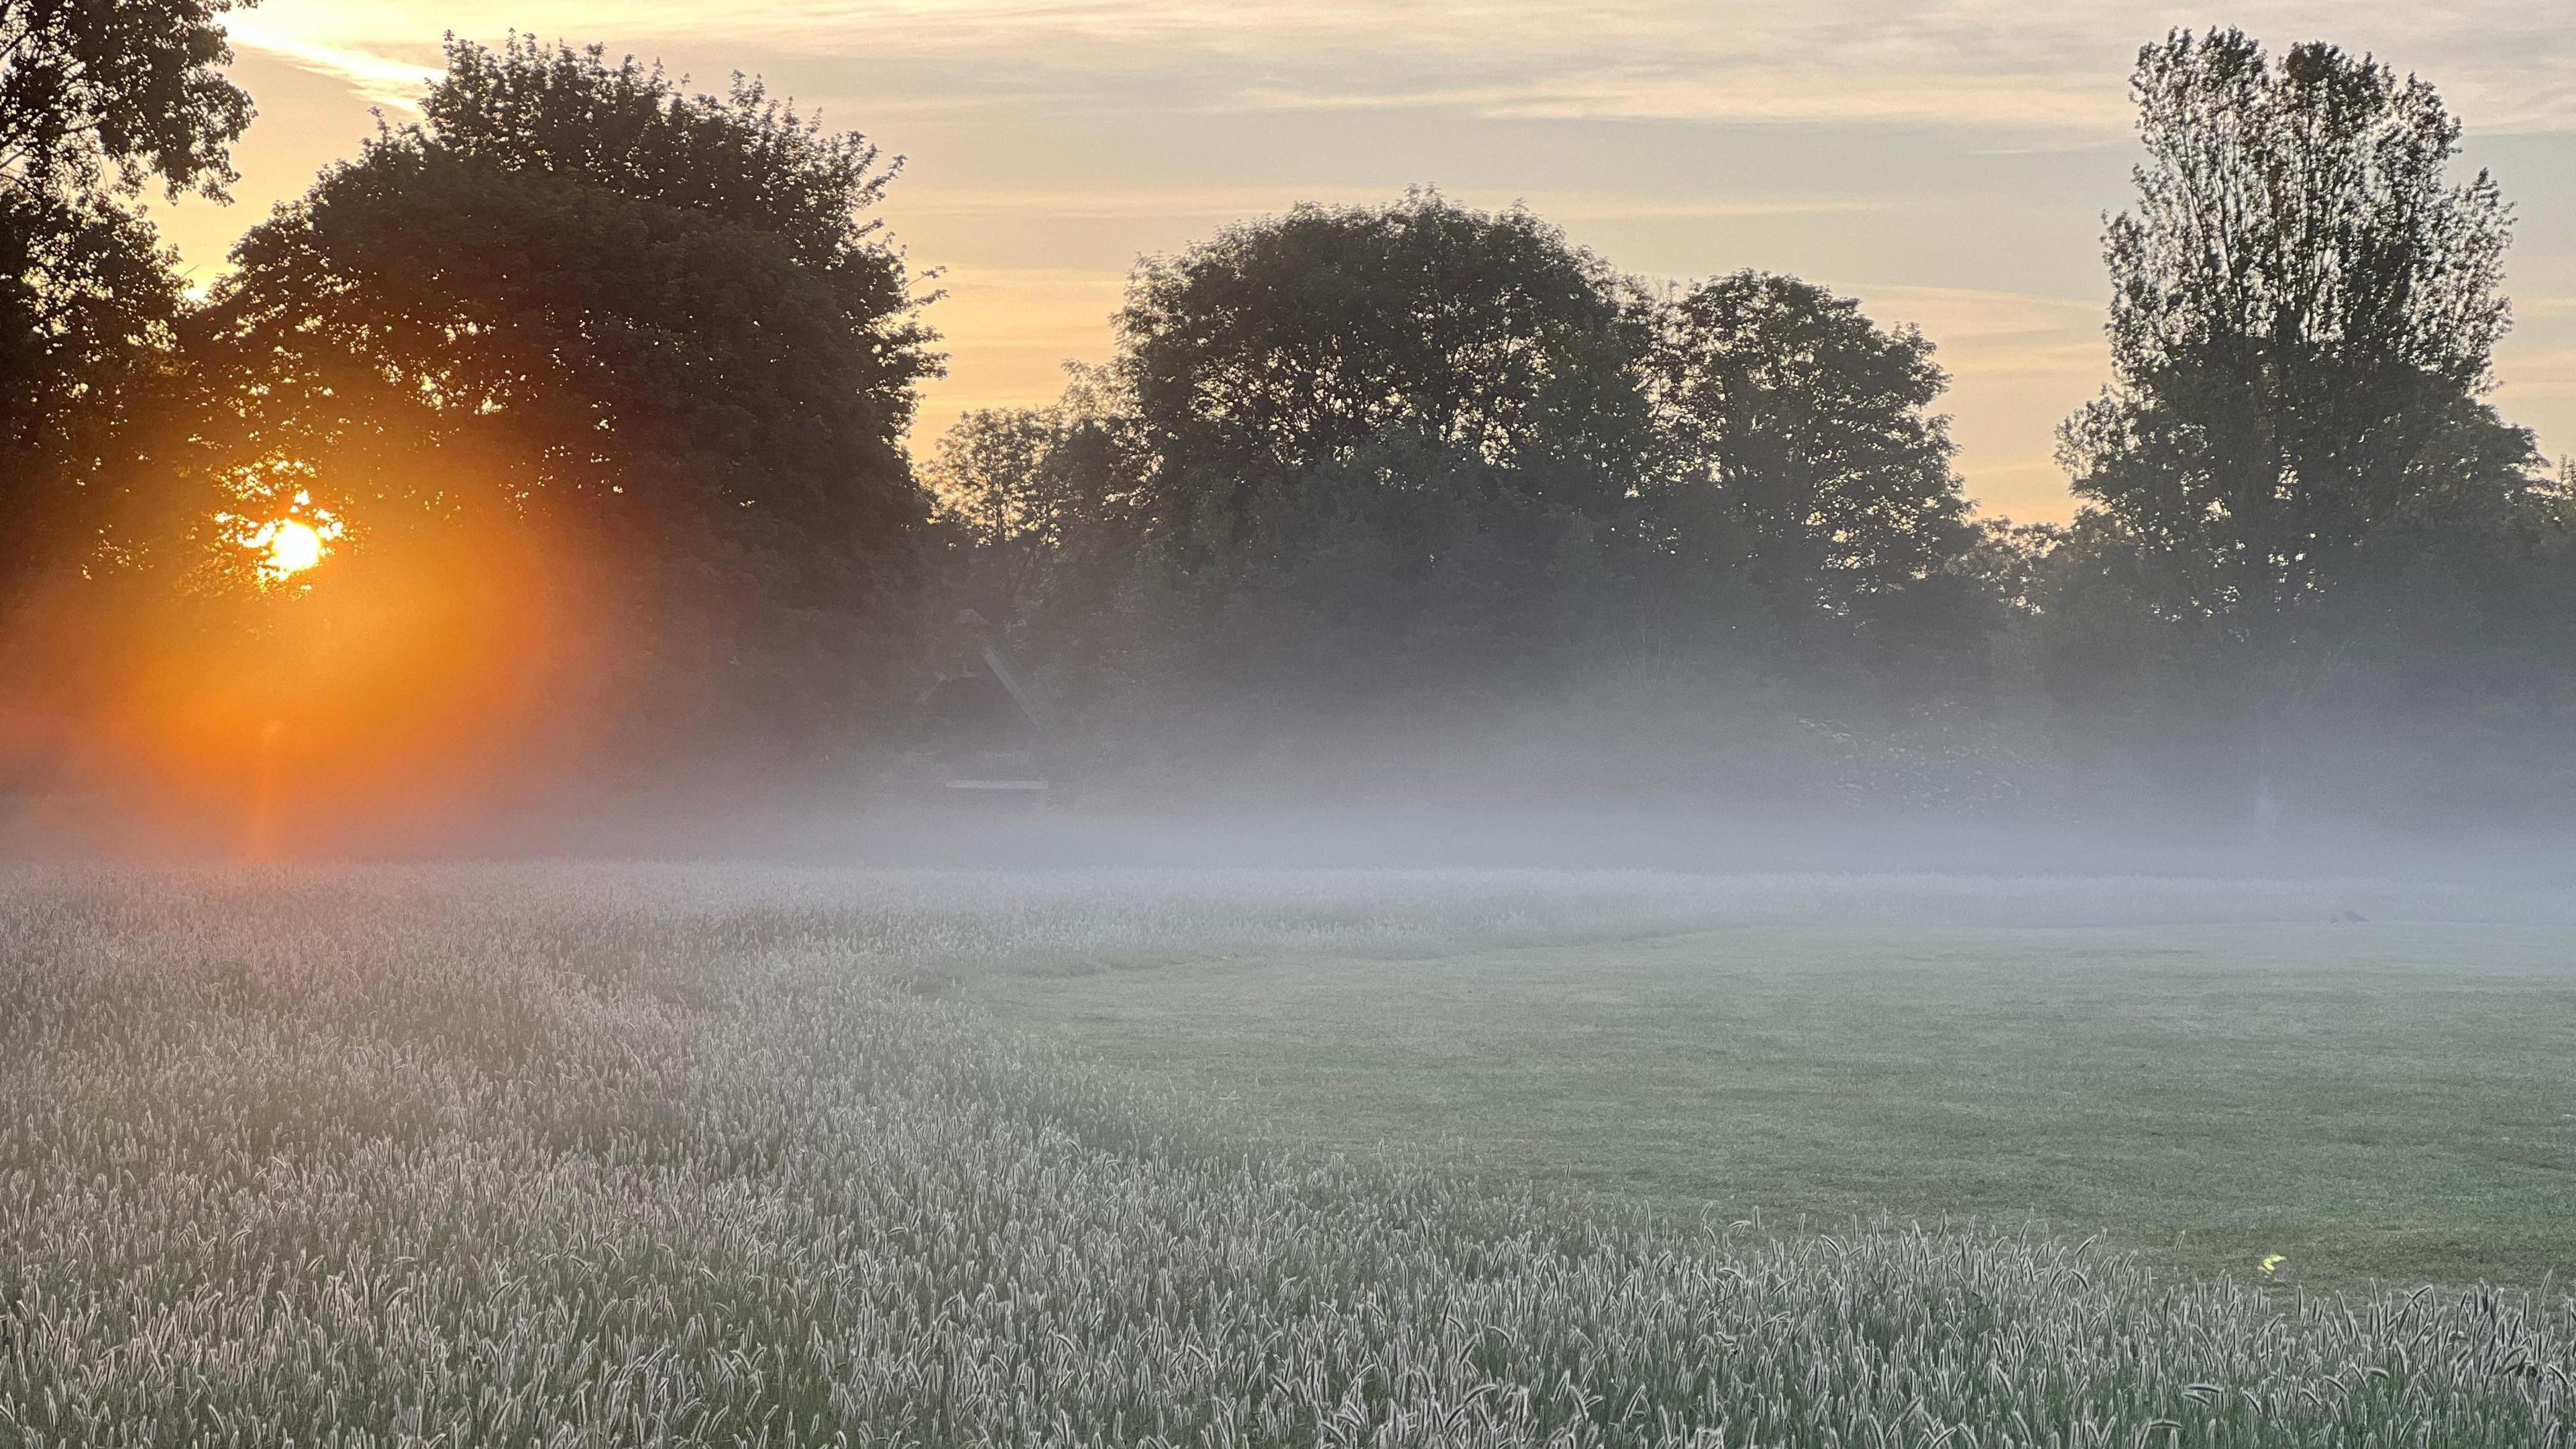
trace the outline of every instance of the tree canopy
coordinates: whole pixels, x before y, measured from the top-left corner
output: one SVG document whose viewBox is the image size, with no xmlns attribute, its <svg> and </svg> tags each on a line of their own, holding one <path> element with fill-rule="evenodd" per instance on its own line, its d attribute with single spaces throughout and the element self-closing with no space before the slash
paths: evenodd
<svg viewBox="0 0 2576 1449">
<path fill-rule="evenodd" d="M 221 0 L 0 0 L 0 591 L 94 607 L 107 574 L 160 601 L 134 633 L 214 685 L 160 715 L 272 720 L 294 681 L 342 680 L 347 761 L 389 736 L 480 738 L 464 774 L 518 746 L 507 723 L 586 691 L 622 731 L 583 748 L 636 774 L 739 746 L 808 763 L 883 739 L 949 649 L 937 626 L 969 606 L 1005 631 L 1066 728 L 1096 742 L 1218 740 L 1220 752 L 1349 728 L 1433 738 L 1543 710 L 1585 719 L 1615 785 L 1670 732 L 1711 750 L 1758 738 L 1776 761 L 1855 757 L 1928 721 L 1963 720 L 1942 750 L 2116 747 L 2235 797 L 2301 755 L 2319 791 L 2358 761 L 2456 754 L 2448 779 L 2524 780 L 2523 764 L 2555 759 L 2576 791 L 2576 492 L 2489 403 L 2512 214 L 2493 178 L 2455 175 L 2462 129 L 2429 84 L 2322 43 L 2272 56 L 2239 31 L 2175 32 L 2139 54 L 2136 201 L 2107 223 L 2112 383 L 2058 434 L 2081 511 L 2062 529 L 1978 517 L 1958 476 L 1933 342 L 1807 280 L 1753 269 L 1671 284 L 1626 275 L 1523 206 L 1483 212 L 1421 188 L 1378 206 L 1298 206 L 1138 264 L 1114 321 L 1115 353 L 1045 408 L 971 410 L 913 473 L 916 388 L 941 367 L 912 270 L 877 218 L 901 163 L 738 78 L 716 95 L 596 47 L 455 42 L 420 108 L 245 235 L 210 298 L 190 300 L 139 206 L 146 187 L 221 196 L 250 103 L 225 79 Z M 250 546 L 294 521 L 349 562 L 285 591 Z M 467 638 L 432 668 L 385 641 Z"/>
<path fill-rule="evenodd" d="M 164 365 L 182 305 L 180 284 L 154 230 L 124 203 L 155 180 L 172 196 L 191 189 L 217 199 L 234 176 L 228 153 L 253 116 L 249 98 L 222 74 L 231 57 L 220 23 L 222 0 L 0 0 L 0 513 L 0 604 L 42 564 L 67 565 L 97 540 L 130 454 L 145 381 Z"/>
<path fill-rule="evenodd" d="M 1654 375 L 1674 487 L 1709 490 L 1765 590 L 1787 609 L 1849 616 L 1934 576 L 1967 547 L 1967 503 L 1952 467 L 1946 417 L 1931 412 L 1948 382 L 1918 330 L 1883 331 L 1860 312 L 1858 303 L 1797 279 L 1748 271 L 1704 282 L 1662 309 Z"/>
<path fill-rule="evenodd" d="M 2566 517 L 2541 484 L 2532 434 L 2501 419 L 2485 397 L 2511 312 L 2500 290 L 2512 213 L 2490 175 L 2453 176 L 2461 129 L 2430 84 L 2326 44 L 2299 44 L 2276 60 L 2240 31 L 2178 32 L 2142 51 L 2134 84 L 2147 160 L 2136 169 L 2137 204 L 2108 225 L 2113 385 L 2063 426 L 2060 451 L 2083 507 L 2041 590 L 2043 656 L 2066 716 L 2113 739 L 2177 744 L 2190 773 L 2273 788 L 2303 770 L 2308 790 L 2350 792 L 2359 782 L 2451 779 L 2547 757 L 2575 680 L 2554 640 L 2565 638 Z"/>
<path fill-rule="evenodd" d="M 1175 256 L 1150 260 L 1138 270 L 1118 322 L 1122 345 L 1116 369 L 1132 394 L 1143 443 L 1159 462 L 1154 487 L 1170 506 L 1203 517 L 1241 508 L 1252 496 L 1311 470 L 1344 466 L 1365 450 L 1393 447 L 1437 451 L 1555 503 L 1580 507 L 1623 492 L 1643 424 L 1632 365 L 1636 350 L 1609 267 L 1527 211 L 1480 214 L 1425 191 L 1384 207 L 1303 207 L 1267 221 L 1237 226 Z"/>
<path fill-rule="evenodd" d="M 1512 697 L 1634 667 L 1811 671 L 1847 659 L 1881 633 L 1975 626 L 1959 612 L 1975 581 L 1957 567 L 1975 545 L 1936 402 L 1946 382 L 1919 333 L 1881 331 L 1849 301 L 1797 279 L 1747 272 L 1667 295 L 1621 274 L 1524 210 L 1482 213 L 1420 190 L 1384 207 L 1302 207 L 1140 266 L 1120 318 L 1121 352 L 1080 403 L 1041 417 L 970 417 L 943 449 L 1012 551 L 1052 555 L 1016 612 L 1073 690 L 1148 677 L 1288 713 L 1368 708 L 1423 696 Z M 1051 511 L 1044 531 L 1013 528 L 1015 500 L 1040 497 Z"/>
<path fill-rule="evenodd" d="M 2135 173 L 2139 204 L 2110 223 L 2105 251 L 2112 278 L 2113 388 L 2066 424 L 2062 449 L 2079 497 L 2130 544 L 2151 553 L 2158 608 L 2260 633 L 2309 614 L 2384 558 L 2391 568 L 2442 531 L 2490 525 L 2529 489 L 2533 442 L 2481 400 L 2510 311 L 2498 291 L 2511 214 L 2491 177 L 2449 178 L 2461 131 L 2430 85 L 2326 44 L 2297 45 L 2276 63 L 2244 33 L 2225 29 L 2199 38 L 2182 31 L 2143 52 L 2134 82 L 2147 160 Z"/>
<path fill-rule="evenodd" d="M 228 147 L 244 132 L 253 114 L 249 97 L 222 74 L 232 57 L 220 20 L 231 0 L 0 0 L 0 184 L 34 192 L 95 189 L 108 172 L 123 189 L 134 192 L 156 178 L 174 195 L 194 187 L 216 197 L 234 177 Z"/>
<path fill-rule="evenodd" d="M 620 645 L 630 664 L 672 685 L 671 671 L 702 674 L 696 698 L 775 706 L 782 692 L 826 716 L 891 642 L 869 638 L 869 619 L 896 605 L 927 504 L 901 450 L 917 379 L 936 369 L 901 259 L 865 216 L 894 172 L 861 136 L 829 133 L 742 79 L 724 96 L 691 95 L 660 71 L 586 52 L 516 40 L 500 52 L 452 41 L 448 75 L 427 96 L 418 125 L 390 129 L 244 240 L 204 322 L 240 421 L 217 479 L 239 493 L 327 490 L 328 501 L 371 528 L 462 508 L 517 510 L 558 529 L 565 549 L 640 610 Z"/>
</svg>

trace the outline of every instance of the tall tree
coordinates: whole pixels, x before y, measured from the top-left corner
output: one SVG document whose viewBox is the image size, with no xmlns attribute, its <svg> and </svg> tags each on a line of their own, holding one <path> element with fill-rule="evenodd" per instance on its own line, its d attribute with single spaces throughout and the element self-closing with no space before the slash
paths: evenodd
<svg viewBox="0 0 2576 1449">
<path fill-rule="evenodd" d="M 1858 622 L 1892 612 L 1899 596 L 1941 586 L 1975 543 L 1944 417 L 1930 411 L 1948 384 L 1929 343 L 1916 329 L 1881 330 L 1851 300 L 1791 277 L 1747 271 L 1704 282 L 1664 306 L 1654 369 L 1669 488 L 1707 494 L 1709 507 L 1677 515 L 1732 539 L 1757 587 L 1791 620 L 1821 616 Z"/>
<path fill-rule="evenodd" d="M 1252 496 L 1316 469 L 1340 467 L 1365 450 L 1393 447 L 1441 451 L 1547 501 L 1581 507 L 1622 493 L 1641 448 L 1644 418 L 1633 367 L 1638 345 L 1624 318 L 1616 275 L 1526 210 L 1481 214 L 1420 190 L 1390 206 L 1329 208 L 1306 205 L 1141 267 L 1118 320 L 1123 345 L 1119 368 L 1134 397 L 1143 441 L 1159 461 L 1158 492 L 1194 520 L 1240 526 Z"/>
<path fill-rule="evenodd" d="M 2138 205 L 2109 224 L 2114 385 L 2062 429 L 2062 453 L 2079 494 L 2110 536 L 2139 552 L 2152 607 L 2172 619 L 2213 621 L 2231 636 L 2282 649 L 2317 626 L 2341 593 L 2397 569 L 2432 536 L 2491 527 L 2529 491 L 2533 441 L 2482 401 L 2510 311 L 2498 291 L 2511 214 L 2490 176 L 2450 179 L 2461 130 L 2430 85 L 2326 44 L 2297 45 L 2276 64 L 2241 31 L 2180 32 L 2142 51 L 2133 84 L 2147 160 L 2135 170 Z"/>
<path fill-rule="evenodd" d="M 1071 477 L 1067 419 L 1059 408 L 977 409 L 963 414 L 942 437 L 926 476 L 946 515 L 965 528 L 976 560 L 967 588 L 975 604 L 989 619 L 1006 626 L 1016 623 L 1046 587 L 1053 562 L 1082 518 Z"/>
<path fill-rule="evenodd" d="M 250 101 L 222 72 L 231 58 L 220 23 L 226 0 L 0 0 L 0 600 L 42 561 L 76 554 L 79 540 L 97 537 L 142 386 L 168 347 L 181 306 L 181 288 L 154 231 L 125 204 L 156 180 L 170 196 L 191 190 L 219 199 L 233 177 L 228 150 L 252 118 Z"/>
<path fill-rule="evenodd" d="M 2532 438 L 2484 400 L 2511 312 L 2499 289 L 2512 214 L 2490 175 L 2453 176 L 2461 129 L 2430 84 L 2325 44 L 2299 44 L 2276 61 L 2240 31 L 2177 33 L 2143 50 L 2133 83 L 2147 159 L 2136 171 L 2137 206 L 2109 223 L 2114 384 L 2061 430 L 2061 454 L 2085 507 L 2042 584 L 2041 659 L 2064 716 L 2101 741 L 2125 740 L 2256 806 L 2261 820 L 2288 801 L 2463 800 L 2566 754 L 2563 605 L 2549 580 L 2563 528 L 2540 489 Z"/>
<path fill-rule="evenodd" d="M 1070 542 L 1050 635 L 1084 653 L 1116 655 L 1115 672 L 1177 673 L 1258 711 L 1266 688 L 1303 705 L 1410 697 L 1427 688 L 1541 672 L 1573 642 L 1563 624 L 1595 580 L 1602 536 L 1619 532 L 1647 446 L 1647 410 L 1639 383 L 1643 333 L 1620 277 L 1527 211 L 1480 213 L 1419 190 L 1388 206 L 1298 207 L 1140 267 L 1118 321 L 1123 346 L 1100 390 L 1114 405 L 1084 409 L 1063 474 L 1093 524 Z"/>
<path fill-rule="evenodd" d="M 862 136 L 827 132 L 742 79 L 724 96 L 692 95 L 655 68 L 516 40 L 499 52 L 451 41 L 448 74 L 423 101 L 423 121 L 381 135 L 242 243 L 209 315 L 211 354 L 226 361 L 241 415 L 227 485 L 240 494 L 310 490 L 350 521 L 357 544 L 410 518 L 473 507 L 539 515 L 638 612 L 613 644 L 638 685 L 657 696 L 810 727 L 839 718 L 894 646 L 884 620 L 907 576 L 911 534 L 928 510 L 901 448 L 918 379 L 936 369 L 901 257 L 867 214 L 895 172 Z"/>
</svg>

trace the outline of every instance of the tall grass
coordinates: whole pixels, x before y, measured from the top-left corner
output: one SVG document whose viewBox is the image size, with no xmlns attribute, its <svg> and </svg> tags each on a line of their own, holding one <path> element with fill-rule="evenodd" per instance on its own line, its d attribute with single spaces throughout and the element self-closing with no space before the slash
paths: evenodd
<svg viewBox="0 0 2576 1449">
<path fill-rule="evenodd" d="M 1640 928 L 1713 907 L 1687 893 L 1491 878 L 971 878 L 596 869 L 155 876 L 43 871 L 0 883 L 0 1445 L 931 1445 L 2526 1446 L 2576 1443 L 2576 1306 L 2556 1290 L 2282 1302 L 2228 1283 L 2170 1282 L 2085 1243 L 1907 1228 L 1788 1238 L 1507 1192 L 1407 1167 L 1243 1146 L 1198 1103 L 1152 1093 L 1044 1045 L 998 1033 L 935 988 L 967 970 L 1086 968 L 1158 951 L 1415 950 L 1438 940 Z"/>
</svg>

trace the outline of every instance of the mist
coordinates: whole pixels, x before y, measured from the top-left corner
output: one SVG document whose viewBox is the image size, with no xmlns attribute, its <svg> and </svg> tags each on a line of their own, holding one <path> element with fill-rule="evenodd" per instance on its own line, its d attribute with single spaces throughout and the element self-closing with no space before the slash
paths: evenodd
<svg viewBox="0 0 2576 1449">
<path fill-rule="evenodd" d="M 2109 383 L 2054 431 L 2072 520 L 2019 524 L 1982 507 L 1953 435 L 1944 340 L 1751 255 L 1658 281 L 1524 205 L 1484 210 L 1428 186 L 1235 218 L 1133 266 L 1103 362 L 1067 366 L 1059 395 L 916 427 L 942 369 L 940 266 L 883 225 L 903 161 L 741 74 L 716 94 L 601 45 L 449 36 L 439 77 L 188 287 L 143 196 L 222 198 L 252 114 L 212 0 L 37 8 L 0 0 L 0 1445 L 420 1444 L 1669 1449 L 2568 1444 L 2576 1434 L 2576 1097 L 2576 475 L 2494 407 L 2515 181 L 2458 165 L 2463 125 L 2431 82 L 2335 44 L 2145 29 L 2130 78 L 2138 162 L 2101 238 Z"/>
</svg>

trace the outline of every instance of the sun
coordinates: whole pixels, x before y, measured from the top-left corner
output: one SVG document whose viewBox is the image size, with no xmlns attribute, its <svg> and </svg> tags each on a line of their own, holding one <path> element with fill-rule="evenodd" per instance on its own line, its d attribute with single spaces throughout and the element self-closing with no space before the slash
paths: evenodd
<svg viewBox="0 0 2576 1449">
<path fill-rule="evenodd" d="M 332 552 L 331 546 L 345 531 L 340 522 L 321 510 L 313 510 L 310 517 L 287 516 L 261 523 L 241 538 L 244 545 L 256 555 L 254 566 L 261 582 L 271 587 L 282 585 L 319 565 Z M 300 511 L 309 505 L 309 495 L 296 494 L 295 504 Z"/>
<path fill-rule="evenodd" d="M 319 563 L 325 551 L 324 541 L 318 530 L 299 520 L 288 519 L 270 524 L 261 531 L 266 537 L 266 556 L 260 566 L 264 572 L 281 579 L 306 571 Z"/>
</svg>

